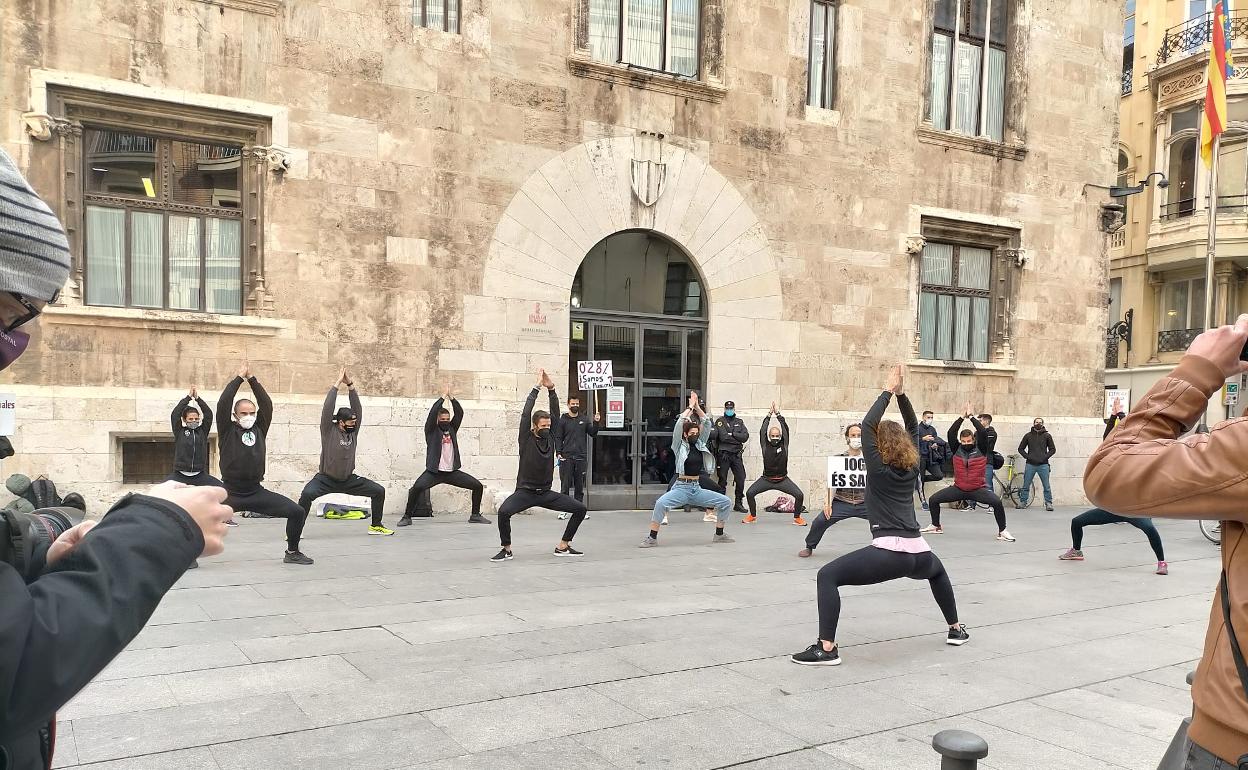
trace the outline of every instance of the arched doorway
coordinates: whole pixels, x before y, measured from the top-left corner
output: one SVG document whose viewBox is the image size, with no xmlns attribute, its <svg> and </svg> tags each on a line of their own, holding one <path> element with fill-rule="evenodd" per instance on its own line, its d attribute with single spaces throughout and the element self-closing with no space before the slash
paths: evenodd
<svg viewBox="0 0 1248 770">
<path fill-rule="evenodd" d="M 588 473 L 587 504 L 595 510 L 649 508 L 667 488 L 675 468 L 670 449 L 672 431 L 691 388 L 703 394 L 706 379 L 708 308 L 704 283 L 695 265 L 679 245 L 655 231 L 629 230 L 609 235 L 589 250 L 575 275 L 570 300 L 569 394 L 577 394 L 577 361 L 611 360 L 616 388 L 623 388 L 623 421 L 612 425 L 607 423 L 607 392 L 595 394 L 606 425 L 593 441 Z M 588 410 L 590 394 L 581 394 Z"/>
</svg>

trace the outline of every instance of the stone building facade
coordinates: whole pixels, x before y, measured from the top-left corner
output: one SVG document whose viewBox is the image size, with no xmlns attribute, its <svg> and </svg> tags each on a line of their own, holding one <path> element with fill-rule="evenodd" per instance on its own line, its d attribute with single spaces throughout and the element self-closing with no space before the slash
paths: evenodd
<svg viewBox="0 0 1248 770">
<path fill-rule="evenodd" d="M 1060 449 L 1053 469 L 1059 503 L 1082 500 L 1081 465 L 1100 435 L 1107 292 L 1098 200 L 1081 191 L 1113 177 L 1116 137 L 1119 2 L 1080 0 L 1077 9 L 1025 1 L 691 0 L 624 4 L 585 0 L 313 0 L 155 0 L 87 2 L 18 1 L 4 17 L 1 142 L 66 222 L 77 261 L 69 284 L 22 360 L 4 375 L 18 402 L 17 452 L 4 471 L 44 472 L 101 503 L 149 472 L 155 455 L 138 445 L 169 433 L 169 409 L 191 384 L 214 396 L 246 359 L 277 400 L 268 480 L 292 495 L 315 470 L 318 406 L 341 364 L 352 368 L 366 398 L 360 472 L 386 483 L 396 506 L 424 463 L 421 427 L 433 395 L 447 382 L 465 403 L 465 467 L 487 482 L 487 510 L 511 487 L 519 406 L 542 366 L 564 383 L 591 343 L 615 358 L 617 376 L 634 363 L 665 375 L 636 372 L 626 390 L 628 425 L 595 456 L 602 488 L 638 486 L 687 387 L 698 387 L 716 407 L 731 398 L 753 429 L 774 400 L 794 427 L 793 474 L 809 490 L 821 489 L 826 455 L 843 450 L 840 431 L 872 403 L 892 362 L 906 362 L 915 405 L 935 410 L 942 428 L 966 400 L 994 414 L 1007 454 L 1035 414 L 1047 417 Z M 464 508 L 462 492 L 436 492 L 437 509 Z M 644 262 L 656 246 L 667 249 L 665 281 L 649 281 L 665 264 Z M 650 363 L 666 339 L 670 361 Z"/>
</svg>

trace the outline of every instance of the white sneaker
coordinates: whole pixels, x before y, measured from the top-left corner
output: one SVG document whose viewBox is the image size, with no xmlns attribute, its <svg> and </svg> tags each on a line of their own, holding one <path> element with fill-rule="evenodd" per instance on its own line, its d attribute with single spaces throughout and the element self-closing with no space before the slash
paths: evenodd
<svg viewBox="0 0 1248 770">
<path fill-rule="evenodd" d="M 663 525 L 668 525 L 669 523 L 668 517 L 666 513 L 665 513 L 661 523 Z"/>
<path fill-rule="evenodd" d="M 562 512 L 558 514 L 557 519 L 560 520 L 565 520 L 569 518 L 569 514 L 565 512 Z"/>
<path fill-rule="evenodd" d="M 1002 530 L 998 535 L 996 539 L 999 541 L 1010 542 L 1015 542 L 1016 538 L 1010 534 L 1008 530 Z"/>
<path fill-rule="evenodd" d="M 717 521 L 717 514 L 713 511 L 704 513 L 704 522 L 713 523 Z"/>
<path fill-rule="evenodd" d="M 921 529 L 920 532 L 922 534 L 943 534 L 943 528 L 935 525 L 931 525 Z"/>
</svg>

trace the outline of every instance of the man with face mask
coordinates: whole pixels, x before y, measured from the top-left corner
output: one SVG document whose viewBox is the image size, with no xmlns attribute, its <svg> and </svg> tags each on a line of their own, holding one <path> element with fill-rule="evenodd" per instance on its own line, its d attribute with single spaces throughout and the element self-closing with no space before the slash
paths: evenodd
<svg viewBox="0 0 1248 770">
<path fill-rule="evenodd" d="M 763 461 L 763 475 L 751 485 L 746 494 L 749 513 L 742 523 L 754 523 L 757 519 L 756 497 L 762 492 L 775 491 L 790 495 L 794 500 L 793 523 L 798 526 L 806 526 L 806 522 L 801 516 L 804 500 L 804 493 L 788 476 L 789 439 L 790 433 L 785 419 L 773 402 L 768 415 L 763 421 L 760 433 Z M 774 416 L 778 424 L 770 423 Z"/>
<path fill-rule="evenodd" d="M 826 503 L 822 512 L 813 516 L 811 525 L 805 537 L 805 547 L 797 553 L 799 557 L 807 558 L 813 555 L 827 529 L 840 521 L 850 518 L 859 518 L 867 521 L 868 516 L 865 503 L 866 494 L 865 489 L 837 488 L 832 493 L 831 499 Z M 844 434 L 849 449 L 840 456 L 862 458 L 862 425 L 854 422 L 845 429 Z"/>
<path fill-rule="evenodd" d="M 730 470 L 735 482 L 735 504 L 732 510 L 742 513 L 748 512 L 743 503 L 746 473 L 742 458 L 745 445 L 749 440 L 749 431 L 743 420 L 736 415 L 734 401 L 725 401 L 723 415 L 716 420 L 708 443 L 716 457 L 719 487 L 726 489 Z"/>
<path fill-rule="evenodd" d="M 920 454 L 920 473 L 916 480 L 916 485 L 923 510 L 928 510 L 929 502 L 925 493 L 925 483 L 944 479 L 943 464 L 947 454 L 949 445 L 942 439 L 934 425 L 934 413 L 928 410 L 922 413 L 921 420 L 915 430 L 914 435 Z"/>
<path fill-rule="evenodd" d="M 25 770 L 52 767 L 56 738 L 54 715 L 111 662 L 140 632 L 166 593 L 199 556 L 221 554 L 231 511 L 221 504 L 226 492 L 220 488 L 179 486 L 166 482 L 142 494 L 127 494 L 100 522 L 86 521 L 67 530 L 51 544 L 34 548 L 24 571 L 0 560 L 0 737 L 0 767 Z M 11 158 L 0 148 L 0 370 L 12 365 L 30 341 L 27 333 L 47 303 L 54 301 L 69 275 L 70 257 L 64 231 L 51 211 L 23 179 Z"/>
<path fill-rule="evenodd" d="M 441 397 L 433 403 L 425 424 L 425 435 L 427 444 L 426 469 L 410 488 L 404 515 L 397 526 L 410 526 L 422 495 L 437 485 L 445 484 L 471 491 L 471 506 L 470 523 L 490 524 L 490 520 L 480 513 L 484 488 L 479 480 L 461 470 L 461 457 L 458 442 L 458 432 L 464 417 L 464 410 L 458 401 L 452 397 L 449 387 L 444 389 Z M 453 413 L 444 406 L 449 401 Z"/>
<path fill-rule="evenodd" d="M 516 514 L 534 507 L 540 507 L 572 514 L 561 539 L 554 550 L 554 555 L 561 557 L 578 557 L 584 554 L 572 548 L 570 544 L 586 515 L 586 508 L 583 503 L 571 497 L 552 490 L 555 454 L 554 444 L 551 434 L 551 415 L 558 414 L 558 400 L 553 381 L 543 368 L 539 374 L 538 385 L 533 388 L 526 400 L 520 420 L 518 438 L 519 460 L 516 489 L 502 504 L 497 512 L 501 549 L 490 561 L 497 563 L 512 559 L 511 518 Z M 549 397 L 549 411 L 533 411 L 541 388 L 547 389 Z"/>
<path fill-rule="evenodd" d="M 586 471 L 590 437 L 596 436 L 600 429 L 597 424 L 601 419 L 601 415 L 596 412 L 591 420 L 580 412 L 580 398 L 573 396 L 568 399 L 568 412 L 560 416 L 553 429 L 553 436 L 561 477 L 561 493 L 567 495 L 570 489 L 574 490 L 575 499 L 583 502 Z M 558 518 L 566 519 L 569 514 L 561 513 Z"/>
<path fill-rule="evenodd" d="M 1025 508 L 1028 503 L 1030 490 L 1035 476 L 1039 475 L 1043 489 L 1045 506 L 1046 511 L 1053 511 L 1053 499 L 1050 484 L 1050 460 L 1056 453 L 1055 445 L 1051 434 L 1047 431 L 1043 418 L 1036 417 L 1033 421 L 1032 429 L 1022 438 L 1018 447 L 1018 451 L 1026 461 L 1023 486 L 1017 508 Z"/>
<path fill-rule="evenodd" d="M 321 453 L 319 471 L 304 488 L 298 504 L 306 517 L 314 500 L 324 495 L 335 493 L 370 497 L 371 519 L 368 535 L 391 536 L 395 533 L 382 524 L 385 496 L 385 489 L 379 483 L 355 474 L 357 445 L 362 414 L 362 407 L 355 385 L 347 370 L 343 368 L 339 379 L 329 390 L 321 413 Z M 350 406 L 334 411 L 341 386 L 347 388 Z"/>
<path fill-rule="evenodd" d="M 968 402 L 962 416 L 955 421 L 949 430 L 948 443 L 956 448 L 953 454 L 954 483 L 929 497 L 932 525 L 919 531 L 925 534 L 943 534 L 940 517 L 940 506 L 956 501 L 974 501 L 992 507 L 998 529 L 997 541 L 1014 542 L 1015 538 L 1006 530 L 1006 519 L 1001 499 L 985 485 L 985 467 L 990 465 L 988 458 L 988 438 L 984 427 L 972 413 Z M 968 419 L 973 429 L 962 429 L 963 421 Z"/>
<path fill-rule="evenodd" d="M 223 390 L 218 403 L 218 414 L 231 414 L 233 419 L 218 421 L 218 433 L 222 481 L 229 494 L 225 503 L 236 511 L 248 511 L 263 517 L 286 518 L 287 547 L 284 557 L 285 564 L 310 565 L 314 562 L 298 549 L 308 512 L 295 501 L 262 487 L 266 462 L 266 438 L 272 421 L 273 403 L 264 388 L 252 374 L 249 365 L 245 364 Z M 234 401 L 243 382 L 247 382 L 256 401 L 244 398 Z"/>
<path fill-rule="evenodd" d="M 213 413 L 206 402 L 198 394 L 197 387 L 192 387 L 187 395 L 175 406 L 171 415 L 171 425 L 174 438 L 174 471 L 167 480 L 194 486 L 222 486 L 222 482 L 208 473 L 208 442 L 213 420 Z"/>
</svg>

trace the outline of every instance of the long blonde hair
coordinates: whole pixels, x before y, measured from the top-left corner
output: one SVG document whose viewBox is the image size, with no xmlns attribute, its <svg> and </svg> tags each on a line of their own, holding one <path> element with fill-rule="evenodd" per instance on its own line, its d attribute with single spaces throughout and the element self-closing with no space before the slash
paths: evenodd
<svg viewBox="0 0 1248 770">
<path fill-rule="evenodd" d="M 909 470 L 915 468 L 919 462 L 919 452 L 910 433 L 900 423 L 890 420 L 883 420 L 877 428 L 877 446 L 882 459 L 886 464 L 900 470 Z"/>
</svg>

